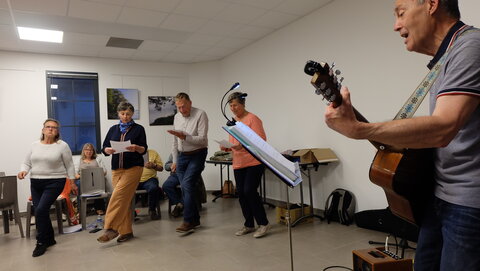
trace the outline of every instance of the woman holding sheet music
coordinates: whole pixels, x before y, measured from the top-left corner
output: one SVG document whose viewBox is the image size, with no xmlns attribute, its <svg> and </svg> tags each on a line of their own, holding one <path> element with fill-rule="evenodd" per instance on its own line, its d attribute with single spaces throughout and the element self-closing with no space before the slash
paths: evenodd
<svg viewBox="0 0 480 271">
<path fill-rule="evenodd" d="M 112 155 L 112 184 L 114 189 L 107 208 L 104 227 L 105 233 L 96 240 L 103 243 L 113 240 L 119 235 L 117 242 L 124 242 L 133 238 L 133 232 L 131 219 L 132 213 L 130 209 L 131 201 L 134 195 L 143 171 L 144 162 L 143 155 L 147 150 L 146 135 L 143 126 L 133 122 L 134 106 L 127 102 L 123 102 L 118 105 L 117 110 L 120 122 L 110 128 L 104 140 L 102 152 L 106 155 Z M 132 145 L 126 146 L 126 151 L 122 152 L 115 150 L 110 143 L 115 141 L 128 142 Z"/>
<path fill-rule="evenodd" d="M 266 235 L 270 227 L 263 204 L 262 200 L 257 191 L 261 181 L 262 175 L 264 171 L 264 166 L 249 153 L 242 146 L 237 140 L 230 136 L 229 141 L 234 145 L 230 148 L 233 152 L 233 166 L 238 195 L 243 215 L 245 219 L 244 226 L 235 233 L 238 237 L 249 233 L 254 232 L 253 236 L 256 238 L 262 237 Z M 234 92 L 228 98 L 230 109 L 234 115 L 234 119 L 248 126 L 266 141 L 266 136 L 262 122 L 257 116 L 245 110 L 245 94 L 240 92 Z M 255 220 L 259 226 L 255 231 Z M 222 147 L 223 150 L 229 151 L 230 149 Z"/>
<path fill-rule="evenodd" d="M 76 168 L 75 183 L 77 187 L 76 192 L 78 196 L 77 201 L 78 205 L 80 202 L 81 189 L 80 188 L 81 175 L 80 174 L 83 169 L 94 167 L 101 167 L 106 175 L 106 169 L 100 156 L 98 156 L 92 143 L 85 143 L 82 148 L 81 157 L 78 164 Z M 105 203 L 104 199 L 97 199 L 93 201 L 97 215 L 104 215 L 105 211 Z"/>
</svg>

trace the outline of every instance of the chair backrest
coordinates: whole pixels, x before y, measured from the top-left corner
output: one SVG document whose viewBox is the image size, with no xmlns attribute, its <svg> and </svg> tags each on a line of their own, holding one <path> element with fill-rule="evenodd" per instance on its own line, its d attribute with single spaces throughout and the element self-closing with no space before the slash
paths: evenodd
<svg viewBox="0 0 480 271">
<path fill-rule="evenodd" d="M 96 193 L 100 191 L 105 193 L 105 181 L 106 179 L 104 173 L 103 168 L 99 167 L 92 167 L 90 168 L 82 169 L 80 174 L 81 178 L 80 183 L 81 193 L 83 194 Z"/>
<path fill-rule="evenodd" d="M 0 209 L 9 208 L 12 206 L 14 206 L 17 199 L 17 177 L 15 176 L 3 176 L 1 177 L 0 178 Z"/>
</svg>

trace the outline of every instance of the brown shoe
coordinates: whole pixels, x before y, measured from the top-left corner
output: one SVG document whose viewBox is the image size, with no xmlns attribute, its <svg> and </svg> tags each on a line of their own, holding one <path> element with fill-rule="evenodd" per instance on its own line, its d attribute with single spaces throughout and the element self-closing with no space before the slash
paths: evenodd
<svg viewBox="0 0 480 271">
<path fill-rule="evenodd" d="M 193 232 L 195 227 L 195 224 L 193 223 L 183 222 L 181 226 L 176 229 L 177 232 L 182 233 L 186 233 Z"/>
<path fill-rule="evenodd" d="M 117 237 L 119 234 L 118 232 L 110 229 L 107 229 L 104 233 L 103 235 L 98 238 L 97 237 L 97 241 L 101 243 L 105 243 L 110 241 Z"/>
<path fill-rule="evenodd" d="M 133 233 L 127 233 L 129 234 L 124 234 L 120 235 L 117 239 L 117 242 L 122 243 L 120 242 L 125 242 L 133 238 L 134 237 Z"/>
</svg>

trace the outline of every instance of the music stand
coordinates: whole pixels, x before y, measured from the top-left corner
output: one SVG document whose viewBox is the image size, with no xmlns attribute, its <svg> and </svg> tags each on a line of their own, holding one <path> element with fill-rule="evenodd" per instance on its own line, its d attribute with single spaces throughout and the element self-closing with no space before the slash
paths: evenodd
<svg viewBox="0 0 480 271">
<path fill-rule="evenodd" d="M 240 142 L 240 143 L 248 152 L 269 169 L 286 185 L 287 207 L 287 213 L 285 217 L 287 224 L 289 237 L 290 255 L 291 271 L 294 271 L 293 256 L 293 245 L 291 232 L 290 211 L 289 193 L 288 188 L 290 187 L 294 187 L 302 182 L 302 177 L 298 162 L 294 163 L 289 161 L 253 131 L 251 128 L 240 122 L 236 122 L 236 126 L 227 126 L 221 127 L 227 132 Z M 295 174 L 291 171 L 287 172 L 282 167 L 282 163 L 293 164 L 295 169 Z M 294 175 L 294 179 L 290 177 Z"/>
</svg>

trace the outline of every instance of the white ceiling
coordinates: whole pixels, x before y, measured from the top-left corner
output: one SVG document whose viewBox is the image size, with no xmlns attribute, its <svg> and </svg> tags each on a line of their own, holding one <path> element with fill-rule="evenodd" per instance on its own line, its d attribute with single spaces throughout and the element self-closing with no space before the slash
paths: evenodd
<svg viewBox="0 0 480 271">
<path fill-rule="evenodd" d="M 0 0 L 0 50 L 18 51 L 55 54 L 99 57 L 180 63 L 190 63 L 217 60 L 229 55 L 278 29 L 327 4 L 334 0 Z M 64 31 L 64 44 L 58 44 L 19 40 L 16 30 L 16 26 L 43 28 Z M 113 48 L 105 46 L 110 37 L 115 37 L 145 40 L 138 49 Z"/>
</svg>

